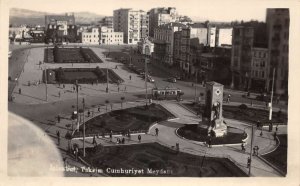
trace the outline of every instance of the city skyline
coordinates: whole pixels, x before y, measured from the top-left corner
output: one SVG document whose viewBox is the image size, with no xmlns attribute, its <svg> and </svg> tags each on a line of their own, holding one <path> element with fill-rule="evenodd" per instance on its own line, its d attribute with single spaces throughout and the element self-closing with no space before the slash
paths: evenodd
<svg viewBox="0 0 300 186">
<path fill-rule="evenodd" d="M 180 15 L 185 15 L 190 17 L 194 21 L 206 21 L 206 20 L 219 22 L 244 21 L 256 20 L 261 21 L 265 21 L 266 8 L 270 7 L 265 4 L 259 3 L 252 4 L 246 3 L 238 3 L 240 4 L 231 3 L 229 7 L 227 3 L 219 1 L 214 1 L 210 3 L 203 1 L 187 0 L 189 1 L 162 1 L 152 0 L 145 2 L 146 1 L 128 0 L 121 1 L 119 0 L 113 0 L 105 4 L 105 8 L 101 7 L 102 1 L 89 0 L 84 4 L 80 0 L 72 1 L 72 5 L 73 4 L 79 5 L 68 8 L 71 1 L 67 0 L 62 2 L 54 1 L 50 1 L 42 2 L 35 0 L 29 0 L 23 1 L 13 0 L 8 2 L 9 8 L 15 8 L 26 9 L 36 11 L 53 13 L 58 14 L 62 14 L 66 12 L 86 12 L 95 13 L 99 15 L 108 16 L 113 16 L 113 10 L 124 8 L 131 8 L 137 10 L 141 10 L 148 11 L 153 8 L 162 7 L 175 7 Z M 234 14 L 232 13 L 234 10 Z"/>
</svg>

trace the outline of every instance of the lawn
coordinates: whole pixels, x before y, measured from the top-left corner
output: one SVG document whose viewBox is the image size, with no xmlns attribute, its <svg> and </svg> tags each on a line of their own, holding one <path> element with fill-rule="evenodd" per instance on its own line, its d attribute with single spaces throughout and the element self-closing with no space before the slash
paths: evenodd
<svg viewBox="0 0 300 186">
<path fill-rule="evenodd" d="M 287 172 L 287 135 L 278 135 L 278 136 L 280 143 L 280 144 L 276 150 L 270 153 L 263 156 L 264 158 L 277 167 L 281 170 L 286 174 Z"/>
<path fill-rule="evenodd" d="M 126 177 L 124 176 L 132 177 L 137 176 L 150 177 L 154 176 L 155 177 L 198 177 L 200 176 L 205 177 L 246 177 L 247 175 L 230 161 L 224 158 L 214 158 L 197 156 L 177 151 L 163 146 L 157 143 L 150 143 L 146 144 L 139 144 L 127 146 L 109 146 L 104 147 L 98 146 L 94 148 L 90 148 L 86 149 L 86 155 L 85 160 L 91 164 L 91 165 L 101 169 L 110 176 Z M 111 170 L 121 170 L 121 169 L 125 170 L 136 169 L 144 171 L 135 175 L 131 173 L 124 173 L 122 174 L 112 173 Z M 157 175 L 149 173 L 148 170 L 160 170 Z"/>
<path fill-rule="evenodd" d="M 45 49 L 44 56 L 44 61 L 48 63 L 102 63 L 103 61 L 89 48 L 84 48 L 78 47 L 80 48 L 49 48 Z M 58 52 L 53 52 L 56 51 Z"/>
<path fill-rule="evenodd" d="M 95 67 L 97 68 L 67 68 L 49 69 L 47 70 L 48 74 L 48 76 L 47 83 L 51 83 L 56 84 L 54 83 L 69 84 L 74 84 L 78 79 L 78 83 L 83 84 L 87 84 L 106 83 L 107 81 L 107 69 L 103 68 Z M 108 70 L 108 77 L 109 83 L 122 83 L 123 81 L 113 70 L 109 69 Z M 54 75 L 51 76 L 49 75 L 52 71 Z"/>
<path fill-rule="evenodd" d="M 255 123 L 259 120 L 262 122 L 268 122 L 269 112 L 266 110 L 251 108 L 247 107 L 246 109 L 241 109 L 237 106 L 233 106 L 223 105 L 223 117 L 225 118 L 232 119 L 249 122 L 254 123 Z M 284 113 L 278 114 L 278 112 L 273 112 L 273 122 L 287 123 L 287 115 Z M 196 112 L 200 112 L 203 113 L 204 109 L 204 105 L 196 105 L 192 103 L 186 103 L 188 104 L 183 104 Z"/>
<path fill-rule="evenodd" d="M 205 128 L 198 127 L 198 125 L 187 125 L 183 127 L 182 127 L 177 130 L 177 133 L 178 135 L 190 140 L 198 141 L 203 142 L 207 142 L 209 138 L 207 134 L 207 129 Z M 242 130 L 230 127 L 228 127 L 227 134 L 223 137 L 212 137 L 211 139 L 212 145 L 225 144 L 229 144 L 242 143 L 242 140 L 246 138 L 245 134 L 244 136 L 244 131 Z"/>
<path fill-rule="evenodd" d="M 149 105 L 147 110 L 144 106 L 140 106 L 119 110 L 115 110 L 98 116 L 91 119 L 86 122 L 86 134 L 99 134 L 108 133 L 111 131 L 116 132 L 114 133 L 126 132 L 129 130 L 133 131 L 148 130 L 149 126 L 153 123 L 157 121 L 163 121 L 168 119 L 174 117 L 171 113 L 158 104 L 154 104 Z M 108 107 L 107 105 L 108 111 L 111 109 L 109 104 Z M 80 129 L 82 132 L 82 127 Z"/>
</svg>

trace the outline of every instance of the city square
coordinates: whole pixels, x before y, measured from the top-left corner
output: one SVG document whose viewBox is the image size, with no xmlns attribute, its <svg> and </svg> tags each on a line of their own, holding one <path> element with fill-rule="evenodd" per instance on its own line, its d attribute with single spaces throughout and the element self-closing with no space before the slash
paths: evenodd
<svg viewBox="0 0 300 186">
<path fill-rule="evenodd" d="M 121 8 L 113 10 L 113 16 L 107 16 L 95 23 L 79 24 L 73 12 L 64 15 L 48 14 L 41 16 L 46 25 L 33 28 L 11 25 L 8 66 L 8 103 L 9 119 L 15 121 L 24 120 L 28 126 L 34 126 L 34 130 L 28 130 L 28 134 L 16 128 L 9 130 L 9 156 L 18 158 L 8 158 L 8 166 L 17 165 L 33 154 L 43 152 L 34 145 L 43 146 L 41 142 L 50 143 L 54 153 L 53 157 L 43 157 L 49 161 L 49 174 L 59 170 L 62 176 L 69 177 L 286 177 L 288 173 L 288 68 L 283 64 L 288 64 L 289 9 L 266 8 L 265 21 L 260 21 L 202 22 L 192 22 L 188 16 L 179 16 L 175 7 L 153 8 L 148 11 Z M 14 172 L 10 167 L 9 176 L 27 175 L 34 176 L 26 172 Z M 156 18 L 165 14 L 164 21 Z M 31 155 L 19 155 L 23 153 Z"/>
</svg>

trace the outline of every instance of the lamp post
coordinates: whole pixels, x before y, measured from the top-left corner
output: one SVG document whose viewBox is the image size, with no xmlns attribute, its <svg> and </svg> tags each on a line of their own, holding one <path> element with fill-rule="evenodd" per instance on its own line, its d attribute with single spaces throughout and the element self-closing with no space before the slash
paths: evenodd
<svg viewBox="0 0 300 186">
<path fill-rule="evenodd" d="M 146 100 L 146 106 L 148 101 L 148 96 L 147 85 L 148 75 L 147 70 L 148 72 L 147 67 L 147 63 L 149 62 L 149 58 L 148 54 L 150 54 L 150 51 L 149 46 L 146 45 L 145 48 L 145 52 L 144 56 L 145 60 L 144 59 L 145 63 L 145 84 L 146 98 L 145 96 Z"/>
<path fill-rule="evenodd" d="M 85 122 L 84 118 L 85 106 L 85 102 L 84 97 L 82 101 L 83 105 L 83 156 L 84 158 L 86 153 L 85 152 Z"/>
<path fill-rule="evenodd" d="M 197 77 L 198 71 L 196 71 L 196 75 L 195 79 L 196 77 L 195 84 L 195 104 L 197 101 Z"/>
<path fill-rule="evenodd" d="M 76 107 L 77 113 L 77 125 L 76 129 L 79 130 L 79 114 L 78 101 L 78 80 L 76 80 L 75 84 L 76 88 L 77 98 L 77 109 Z"/>
<path fill-rule="evenodd" d="M 254 137 L 254 126 L 252 125 L 251 140 L 250 158 L 249 169 L 248 175 L 250 178 L 251 173 L 251 169 L 252 157 L 252 152 Z"/>
<path fill-rule="evenodd" d="M 47 67 L 45 67 L 44 77 L 45 79 L 45 89 L 46 97 L 46 101 L 48 101 L 48 96 L 47 83 Z"/>
</svg>

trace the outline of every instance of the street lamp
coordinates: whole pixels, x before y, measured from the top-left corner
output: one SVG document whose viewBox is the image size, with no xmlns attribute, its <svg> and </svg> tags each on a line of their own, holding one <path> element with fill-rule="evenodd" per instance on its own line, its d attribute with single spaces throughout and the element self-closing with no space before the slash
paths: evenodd
<svg viewBox="0 0 300 186">
<path fill-rule="evenodd" d="M 44 74 L 45 82 L 45 89 L 46 97 L 46 101 L 48 101 L 48 96 L 47 83 L 47 67 L 45 66 Z"/>
<path fill-rule="evenodd" d="M 77 98 L 77 109 L 76 107 L 77 113 L 77 125 L 76 129 L 79 130 L 79 114 L 78 101 L 78 88 L 79 84 L 78 86 L 78 80 L 76 80 L 75 84 L 76 88 Z"/>
<path fill-rule="evenodd" d="M 272 106 L 274 91 L 274 86 L 275 72 L 275 68 L 273 68 L 273 73 L 272 84 L 271 97 L 270 104 L 269 117 L 269 121 L 273 120 L 272 119 Z"/>
<path fill-rule="evenodd" d="M 85 152 L 85 122 L 84 118 L 85 106 L 85 102 L 84 97 L 82 101 L 83 105 L 83 156 L 84 158 L 86 153 Z"/>
<path fill-rule="evenodd" d="M 146 95 L 145 99 L 146 97 L 146 106 L 148 101 L 148 96 L 147 85 L 148 75 L 147 70 L 148 72 L 147 68 L 147 64 L 149 61 L 149 59 L 150 49 L 148 45 L 146 45 L 145 48 L 144 59 L 145 57 L 144 63 L 145 61 L 145 83 Z"/>
</svg>

